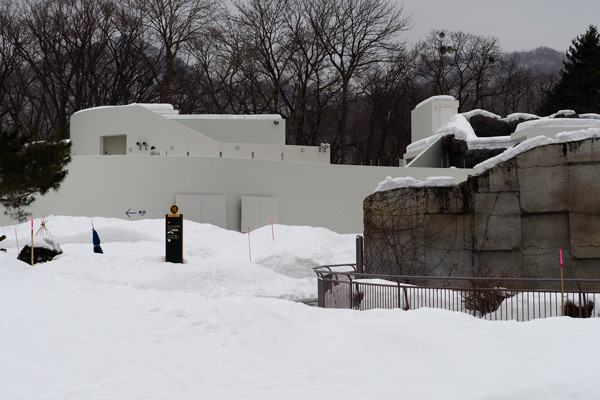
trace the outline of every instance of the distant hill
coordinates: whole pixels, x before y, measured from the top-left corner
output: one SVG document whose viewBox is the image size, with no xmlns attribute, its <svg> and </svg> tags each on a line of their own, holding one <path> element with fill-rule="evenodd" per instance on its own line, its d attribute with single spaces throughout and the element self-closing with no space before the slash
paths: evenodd
<svg viewBox="0 0 600 400">
<path fill-rule="evenodd" d="M 557 73 L 563 68 L 563 61 L 565 58 L 565 53 L 553 49 L 548 47 L 539 47 L 535 49 L 527 51 L 518 51 L 509 53 L 509 55 L 515 54 L 519 56 L 520 58 L 521 65 L 528 69 L 534 70 L 545 73 Z"/>
</svg>

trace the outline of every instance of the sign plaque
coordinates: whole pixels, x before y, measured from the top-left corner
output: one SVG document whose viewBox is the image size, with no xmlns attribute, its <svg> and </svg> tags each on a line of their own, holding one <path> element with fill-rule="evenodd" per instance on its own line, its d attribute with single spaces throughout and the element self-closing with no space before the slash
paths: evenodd
<svg viewBox="0 0 600 400">
<path fill-rule="evenodd" d="M 166 231 L 165 235 L 166 247 L 166 262 L 179 263 L 183 263 L 183 215 L 178 213 L 179 209 L 176 205 L 172 205 L 170 209 L 171 213 L 166 215 L 166 225 L 165 223 Z"/>
</svg>

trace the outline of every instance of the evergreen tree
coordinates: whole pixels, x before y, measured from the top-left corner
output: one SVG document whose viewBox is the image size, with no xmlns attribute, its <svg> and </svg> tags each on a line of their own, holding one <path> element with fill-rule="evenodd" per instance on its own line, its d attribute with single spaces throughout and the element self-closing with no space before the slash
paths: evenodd
<svg viewBox="0 0 600 400">
<path fill-rule="evenodd" d="M 541 114 L 550 114 L 562 109 L 573 109 L 579 113 L 600 113 L 600 36 L 595 25 L 590 25 L 587 31 L 573 40 L 572 44 L 566 54 L 566 60 L 560 73 L 560 79 L 556 86 L 548 93 L 548 97 L 541 109 Z"/>
<path fill-rule="evenodd" d="M 0 203 L 5 209 L 5 213 L 15 219 L 21 221 L 25 220 L 29 214 L 25 209 L 35 200 L 35 196 L 39 194 L 43 195 L 51 189 L 57 190 L 67 174 L 65 167 L 70 161 L 70 141 L 31 141 L 29 136 L 15 130 L 11 132 L 0 132 Z"/>
</svg>

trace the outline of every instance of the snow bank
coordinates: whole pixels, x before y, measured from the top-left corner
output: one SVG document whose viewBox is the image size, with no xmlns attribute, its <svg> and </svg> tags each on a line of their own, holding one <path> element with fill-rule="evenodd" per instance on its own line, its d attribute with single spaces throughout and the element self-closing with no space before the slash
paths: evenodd
<svg viewBox="0 0 600 400">
<path fill-rule="evenodd" d="M 498 115 L 493 113 L 485 110 L 479 109 L 475 109 L 470 111 L 462 113 L 462 114 L 465 118 L 469 119 L 476 115 L 478 115 L 490 118 L 497 119 L 503 119 Z"/>
<path fill-rule="evenodd" d="M 528 128 L 553 128 L 576 129 L 582 129 L 600 127 L 600 121 L 592 119 L 572 118 L 559 118 L 555 119 L 551 118 L 543 118 L 535 120 L 526 121 L 517 125 L 515 132 L 518 132 Z"/>
<path fill-rule="evenodd" d="M 579 117 L 585 119 L 591 119 L 600 120 L 600 114 L 594 113 L 586 113 L 582 114 L 579 114 Z"/>
<path fill-rule="evenodd" d="M 440 133 L 444 136 L 453 134 L 457 140 L 462 140 L 467 141 L 478 138 L 474 131 L 472 127 L 465 116 L 461 114 L 456 114 L 452 116 L 447 125 L 439 129 L 436 133 Z"/>
<path fill-rule="evenodd" d="M 532 120 L 539 119 L 540 117 L 536 115 L 528 113 L 514 113 L 509 115 L 505 118 L 504 119 L 509 122 L 515 121 L 523 119 L 524 120 Z"/>
<path fill-rule="evenodd" d="M 600 328 L 600 319 L 580 320 L 560 317 L 528 322 L 489 322 L 461 313 L 433 309 L 360 311 L 321 309 L 289 300 L 316 296 L 316 277 L 293 278 L 289 275 L 305 276 L 311 265 L 341 263 L 354 260 L 355 235 L 342 235 L 320 228 L 275 225 L 275 241 L 270 226 L 251 232 L 252 263 L 248 253 L 248 235 L 184 220 L 184 264 L 164 263 L 164 220 L 129 221 L 94 217 L 94 225 L 103 241 L 104 254 L 92 253 L 90 218 L 47 217 L 47 226 L 54 236 L 75 239 L 61 244 L 65 253 L 53 261 L 31 267 L 16 259 L 16 244 L 7 247 L 8 253 L 0 252 L 0 359 L 0 398 L 25 400 L 100 399 L 257 399 L 394 399 L 400 394 L 411 399 L 550 398 L 596 398 L 600 388 L 595 367 L 600 351 L 592 342 Z M 16 228 L 21 246 L 31 231 L 27 223 L 0 228 L 0 233 L 12 238 Z M 110 231 L 127 241 L 104 242 Z M 88 236 L 89 242 L 79 242 L 78 233 Z"/>
<path fill-rule="evenodd" d="M 438 133 L 410 144 L 407 146 L 406 151 L 408 153 L 414 152 L 428 148 L 437 140 L 441 137 L 441 133 Z"/>
<path fill-rule="evenodd" d="M 445 176 L 438 176 L 428 177 L 424 182 L 411 177 L 406 177 L 392 178 L 388 176 L 385 180 L 379 183 L 374 192 L 381 192 L 400 188 L 415 187 L 446 187 L 455 186 L 456 183 L 453 177 Z"/>
</svg>

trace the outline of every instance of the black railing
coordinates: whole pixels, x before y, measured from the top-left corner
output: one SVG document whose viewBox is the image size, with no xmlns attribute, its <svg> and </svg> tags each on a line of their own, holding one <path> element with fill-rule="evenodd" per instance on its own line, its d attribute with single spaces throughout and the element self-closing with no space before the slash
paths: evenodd
<svg viewBox="0 0 600 400">
<path fill-rule="evenodd" d="M 573 317 L 599 317 L 600 280 L 592 279 L 563 279 L 524 278 L 452 277 L 377 275 L 355 272 L 355 264 L 340 264 L 314 268 L 318 278 L 318 306 L 326 308 L 342 308 L 364 310 L 379 308 L 400 308 L 406 310 L 412 310 L 424 307 L 438 308 L 468 313 L 477 317 L 492 320 L 511 320 L 526 321 L 532 319 L 566 315 Z"/>
</svg>

